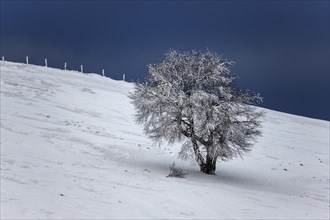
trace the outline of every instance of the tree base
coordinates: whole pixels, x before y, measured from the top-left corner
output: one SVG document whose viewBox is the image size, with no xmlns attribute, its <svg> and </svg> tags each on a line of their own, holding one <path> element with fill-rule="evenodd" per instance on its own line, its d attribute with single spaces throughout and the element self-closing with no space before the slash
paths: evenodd
<svg viewBox="0 0 330 220">
<path fill-rule="evenodd" d="M 203 165 L 205 166 L 201 166 L 201 172 L 203 172 L 205 174 L 211 175 L 215 175 L 215 168 L 216 170 L 215 166 L 211 166 Z"/>
</svg>

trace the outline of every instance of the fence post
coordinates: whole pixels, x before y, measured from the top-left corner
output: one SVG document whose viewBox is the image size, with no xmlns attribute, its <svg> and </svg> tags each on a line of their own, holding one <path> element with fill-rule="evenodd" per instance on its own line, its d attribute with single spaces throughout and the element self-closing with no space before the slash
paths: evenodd
<svg viewBox="0 0 330 220">
<path fill-rule="evenodd" d="M 102 69 L 102 74 L 104 78 L 104 69 Z"/>
<path fill-rule="evenodd" d="M 81 65 L 81 73 L 83 73 L 83 65 Z"/>
<path fill-rule="evenodd" d="M 4 56 L 2 56 L 2 61 L 5 61 Z"/>
<path fill-rule="evenodd" d="M 65 61 L 64 66 L 64 70 L 67 70 L 67 63 Z"/>
<path fill-rule="evenodd" d="M 123 81 L 125 81 L 125 74 L 123 74 Z"/>
<path fill-rule="evenodd" d="M 46 58 L 45 61 L 45 66 L 48 67 L 47 60 Z"/>
<path fill-rule="evenodd" d="M 26 64 L 29 64 L 29 60 L 27 55 L 26 58 Z"/>
</svg>

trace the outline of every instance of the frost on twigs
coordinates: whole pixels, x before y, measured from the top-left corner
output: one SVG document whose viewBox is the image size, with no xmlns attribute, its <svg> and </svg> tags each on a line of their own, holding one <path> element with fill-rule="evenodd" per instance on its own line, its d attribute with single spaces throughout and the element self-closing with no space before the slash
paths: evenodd
<svg viewBox="0 0 330 220">
<path fill-rule="evenodd" d="M 170 177 L 185 178 L 183 177 L 187 174 L 184 173 L 182 168 L 179 168 L 175 166 L 175 162 L 174 161 L 170 167 L 170 172 L 168 176 L 166 177 Z"/>
<path fill-rule="evenodd" d="M 146 83 L 136 83 L 134 90 L 130 95 L 136 110 L 135 118 L 138 123 L 143 125 L 146 135 L 158 143 L 165 141 L 169 143 L 184 142 L 179 156 L 184 159 L 193 159 L 199 166 L 202 173 L 211 174 L 215 173 L 217 161 L 225 161 L 244 154 L 250 151 L 257 137 L 261 133 L 260 129 L 263 112 L 256 109 L 253 105 L 257 104 L 263 100 L 259 94 L 252 91 L 240 89 L 235 86 L 236 75 L 231 73 L 231 68 L 235 63 L 223 59 L 215 53 L 194 51 L 182 53 L 172 50 L 165 54 L 166 58 L 162 63 L 149 65 L 149 75 Z"/>
</svg>

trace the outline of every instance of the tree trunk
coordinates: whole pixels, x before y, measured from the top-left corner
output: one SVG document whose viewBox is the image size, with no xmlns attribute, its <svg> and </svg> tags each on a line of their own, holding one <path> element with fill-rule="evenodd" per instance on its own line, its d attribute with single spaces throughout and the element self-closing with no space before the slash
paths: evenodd
<svg viewBox="0 0 330 220">
<path fill-rule="evenodd" d="M 203 158 L 198 145 L 196 140 L 194 139 L 191 140 L 193 144 L 193 149 L 195 154 L 196 160 L 201 169 L 205 166 L 205 163 L 204 158 Z"/>
<path fill-rule="evenodd" d="M 201 172 L 208 174 L 215 175 L 217 157 L 213 158 L 211 157 L 209 153 L 207 153 L 206 160 L 203 157 L 200 151 L 197 140 L 195 138 L 191 138 L 192 144 L 193 144 L 193 148 L 195 155 L 196 160 L 200 168 Z"/>
<path fill-rule="evenodd" d="M 200 165 L 201 171 L 202 172 L 206 174 L 209 174 L 214 175 L 215 173 L 216 168 L 216 164 L 217 158 L 211 158 L 208 153 L 206 157 L 206 163 L 204 163 L 201 167 Z"/>
</svg>

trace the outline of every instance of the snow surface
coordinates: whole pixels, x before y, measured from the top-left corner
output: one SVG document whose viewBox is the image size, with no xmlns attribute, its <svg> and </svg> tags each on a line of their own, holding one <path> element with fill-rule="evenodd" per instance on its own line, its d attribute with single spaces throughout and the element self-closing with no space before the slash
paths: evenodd
<svg viewBox="0 0 330 220">
<path fill-rule="evenodd" d="M 134 109 L 126 95 L 134 88 L 131 83 L 117 81 L 94 74 L 84 74 L 77 72 L 1 61 L 1 218 L 47 219 L 58 218 L 72 219 L 139 218 L 147 219 L 172 218 L 198 219 L 244 218 L 329 219 L 329 122 L 292 115 L 264 109 L 267 112 L 263 126 L 263 135 L 250 153 L 242 159 L 218 163 L 216 176 L 202 174 L 192 162 L 181 161 L 177 157 L 180 145 L 154 145 L 143 133 L 142 127 L 136 124 L 133 117 Z M 174 162 L 188 174 L 185 178 L 167 178 L 170 164 Z"/>
</svg>

